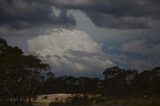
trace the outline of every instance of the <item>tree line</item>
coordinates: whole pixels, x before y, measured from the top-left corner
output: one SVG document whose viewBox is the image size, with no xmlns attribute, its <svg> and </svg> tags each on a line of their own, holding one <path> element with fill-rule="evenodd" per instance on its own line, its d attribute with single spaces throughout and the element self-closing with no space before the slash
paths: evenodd
<svg viewBox="0 0 160 106">
<path fill-rule="evenodd" d="M 117 66 L 115 67 L 108 68 L 103 72 L 104 78 L 105 91 L 105 95 L 109 96 L 118 97 L 160 97 L 160 67 L 156 67 L 151 70 L 146 70 L 139 73 L 135 70 L 126 70 Z"/>
<path fill-rule="evenodd" d="M 146 70 L 139 72 L 136 70 L 130 70 L 121 68 L 117 66 L 108 68 L 103 72 L 104 77 L 103 79 L 97 78 L 84 77 L 84 76 L 78 78 L 73 76 L 64 76 L 56 77 L 53 72 L 50 71 L 50 66 L 42 61 L 37 57 L 33 55 L 25 55 L 22 50 L 17 47 L 13 47 L 7 44 L 6 40 L 0 38 L 0 102 L 12 102 L 16 104 L 20 103 L 25 102 L 31 103 L 33 99 L 37 95 L 44 94 L 57 93 L 90 94 L 101 94 L 107 97 L 160 97 L 160 67 L 153 68 L 152 70 Z"/>
<path fill-rule="evenodd" d="M 49 77 L 45 80 L 41 86 L 40 93 L 45 94 L 59 93 L 63 93 L 80 94 L 92 94 L 96 93 L 99 86 L 100 80 L 99 78 L 95 78 L 83 77 L 79 77 L 79 78 L 72 76 L 62 76 L 60 77 Z"/>
<path fill-rule="evenodd" d="M 98 93 L 103 95 L 107 97 L 159 97 L 160 95 L 160 67 L 153 68 L 152 70 L 147 70 L 140 72 L 139 72 L 136 70 L 129 70 L 121 68 L 117 66 L 113 67 L 111 67 L 106 69 L 103 73 L 104 77 L 104 79 L 94 78 L 85 77 L 81 77 L 77 78 L 72 76 L 67 76 L 55 77 L 54 74 L 50 75 L 50 77 L 46 77 L 48 78 L 43 82 L 42 87 L 41 87 L 43 91 L 40 92 L 44 94 L 57 93 L 70 93 L 77 94 L 75 93 L 88 94 L 96 94 Z"/>
</svg>

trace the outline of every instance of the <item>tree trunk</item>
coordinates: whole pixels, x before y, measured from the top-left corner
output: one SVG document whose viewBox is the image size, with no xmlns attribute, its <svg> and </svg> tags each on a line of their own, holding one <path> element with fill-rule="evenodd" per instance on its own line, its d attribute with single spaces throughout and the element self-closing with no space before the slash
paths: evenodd
<svg viewBox="0 0 160 106">
<path fill-rule="evenodd" d="M 31 104 L 31 97 L 29 95 L 28 99 L 28 103 Z"/>
</svg>

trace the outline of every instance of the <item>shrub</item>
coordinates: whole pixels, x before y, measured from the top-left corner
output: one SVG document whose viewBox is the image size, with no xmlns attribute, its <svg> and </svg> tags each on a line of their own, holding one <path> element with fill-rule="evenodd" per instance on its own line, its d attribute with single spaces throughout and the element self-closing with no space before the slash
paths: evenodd
<svg viewBox="0 0 160 106">
<path fill-rule="evenodd" d="M 58 101 L 52 102 L 48 105 L 51 106 L 63 106 L 66 105 L 64 106 L 69 105 L 91 105 L 93 101 L 92 101 L 91 97 L 90 99 L 87 95 L 76 95 L 72 97 L 70 97 L 64 102 Z"/>
<path fill-rule="evenodd" d="M 48 99 L 48 96 L 45 96 L 41 99 Z"/>
<path fill-rule="evenodd" d="M 88 105 L 92 104 L 92 99 L 90 98 L 86 95 L 79 95 L 81 96 L 77 95 L 75 96 L 74 96 L 70 98 L 66 101 L 67 104 L 80 105 Z"/>
</svg>

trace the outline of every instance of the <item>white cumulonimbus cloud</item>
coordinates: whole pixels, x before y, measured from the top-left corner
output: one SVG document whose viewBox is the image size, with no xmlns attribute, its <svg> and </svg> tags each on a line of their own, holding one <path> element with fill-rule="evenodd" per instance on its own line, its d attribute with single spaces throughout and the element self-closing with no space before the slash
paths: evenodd
<svg viewBox="0 0 160 106">
<path fill-rule="evenodd" d="M 51 66 L 54 66 L 59 72 L 60 70 L 62 74 L 63 73 L 62 70 L 66 72 L 69 70 L 70 71 L 74 74 L 75 71 L 75 73 L 80 72 L 94 74 L 99 71 L 103 71 L 105 70 L 101 70 L 105 68 L 105 66 L 110 66 L 114 64 L 110 61 L 110 60 L 106 58 L 106 56 L 101 49 L 101 44 L 98 43 L 93 40 L 92 40 L 91 36 L 87 34 L 87 33 L 80 30 L 73 29 L 73 30 L 66 29 L 62 28 L 58 29 L 54 29 L 50 31 L 43 35 L 40 35 L 32 39 L 28 40 L 28 44 L 29 50 L 30 52 L 34 52 L 50 62 Z"/>
</svg>

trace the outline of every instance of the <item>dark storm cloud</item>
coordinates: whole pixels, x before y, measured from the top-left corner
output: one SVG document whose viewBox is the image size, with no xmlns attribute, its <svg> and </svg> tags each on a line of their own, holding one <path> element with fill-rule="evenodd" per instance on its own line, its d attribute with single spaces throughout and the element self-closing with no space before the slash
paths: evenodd
<svg viewBox="0 0 160 106">
<path fill-rule="evenodd" d="M 84 11 L 87 15 L 93 21 L 95 25 L 103 27 L 112 28 L 119 28 L 123 29 L 128 28 L 134 28 L 132 29 L 139 28 L 151 28 L 155 26 L 153 25 L 148 25 L 152 22 L 153 23 L 160 23 L 159 21 L 160 15 L 160 4 L 159 0 L 133 0 L 135 1 L 127 0 L 83 0 L 51 0 L 43 1 L 45 0 L 40 0 L 41 2 L 59 7 L 59 8 L 72 9 L 78 9 Z"/>
<path fill-rule="evenodd" d="M 73 17 L 71 16 L 67 16 L 67 13 L 65 9 L 62 9 L 60 15 L 58 16 L 55 15 L 51 6 L 47 5 L 45 5 L 40 2 L 39 3 L 33 0 L 1 0 L 0 3 L 0 24 L 1 26 L 5 26 L 17 29 L 34 26 L 34 25 L 49 24 L 68 24 L 75 25 L 76 23 Z"/>
<path fill-rule="evenodd" d="M 96 5 L 96 9 L 95 12 L 86 12 L 86 13 L 97 26 L 113 28 L 120 28 L 124 29 L 129 28 L 137 29 L 142 28 L 155 28 L 157 29 L 160 24 L 159 20 L 160 16 L 160 12 L 159 14 L 160 9 L 159 4 L 160 6 L 160 2 L 156 0 L 152 1 L 153 0 L 136 0 L 132 1 L 128 0 L 121 0 L 117 1 L 113 0 L 103 0 L 101 1 L 97 1 L 99 5 Z"/>
<path fill-rule="evenodd" d="M 98 26 L 110 28 L 125 29 L 132 29 L 147 28 L 152 28 L 151 24 L 150 26 L 147 19 L 143 17 L 130 17 L 126 16 L 122 17 L 118 17 L 108 14 L 97 13 L 93 12 L 95 13 L 91 12 L 86 12 L 87 16 L 90 17 L 93 22 Z"/>
<path fill-rule="evenodd" d="M 156 20 L 160 23 L 159 19 L 160 17 L 160 4 L 159 0 L 133 0 L 135 1 L 127 0 L 75 0 L 1 0 L 0 3 L 0 25 L 6 25 L 13 28 L 23 28 L 41 24 L 60 24 L 75 25 L 76 23 L 73 17 L 71 15 L 70 17 L 66 15 L 67 9 L 78 9 L 84 11 L 87 15 L 94 23 L 95 25 L 103 27 L 112 28 L 118 28 L 122 29 L 131 28 L 151 28 L 154 26 L 149 25 L 149 21 Z M 60 16 L 56 16 L 52 10 L 52 6 L 62 9 L 61 14 Z M 148 22 L 148 18 L 150 19 Z M 156 23 L 158 22 L 153 22 Z"/>
<path fill-rule="evenodd" d="M 127 0 L 94 0 L 47 0 L 49 5 L 49 3 L 60 7 L 63 8 L 72 8 L 84 10 L 89 10 L 93 11 L 102 12 L 107 14 L 111 14 L 117 16 L 148 16 L 159 17 L 160 15 L 159 11 L 160 9 L 160 4 L 159 0 L 133 0 L 135 1 Z M 42 1 L 44 0 L 39 0 Z"/>
</svg>

